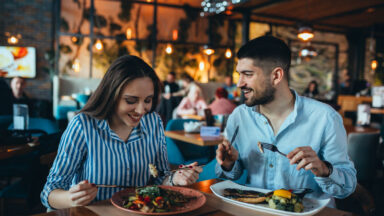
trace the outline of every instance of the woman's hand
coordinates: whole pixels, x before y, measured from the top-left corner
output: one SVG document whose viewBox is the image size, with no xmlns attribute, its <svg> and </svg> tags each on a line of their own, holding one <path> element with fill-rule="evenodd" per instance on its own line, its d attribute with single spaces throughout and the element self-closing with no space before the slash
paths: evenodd
<svg viewBox="0 0 384 216">
<path fill-rule="evenodd" d="M 69 194 L 69 200 L 71 204 L 71 206 L 83 206 L 88 204 L 95 199 L 98 190 L 95 184 L 92 184 L 87 181 L 89 180 L 84 180 L 79 183 L 71 188 L 70 187 Z"/>
<path fill-rule="evenodd" d="M 218 164 L 225 168 L 225 170 L 229 171 L 230 170 L 234 167 L 233 166 L 238 158 L 238 152 L 230 143 L 227 139 L 224 139 L 222 143 L 218 145 L 218 147 L 216 151 L 216 159 Z"/>
<path fill-rule="evenodd" d="M 202 169 L 200 166 L 199 167 L 197 162 L 195 162 L 188 165 L 180 165 L 180 168 L 184 168 L 179 170 L 178 170 L 173 174 L 173 178 L 172 180 L 173 184 L 179 186 L 183 186 L 190 185 L 196 182 L 196 181 L 199 177 L 199 173 L 203 172 L 202 171 Z"/>
</svg>

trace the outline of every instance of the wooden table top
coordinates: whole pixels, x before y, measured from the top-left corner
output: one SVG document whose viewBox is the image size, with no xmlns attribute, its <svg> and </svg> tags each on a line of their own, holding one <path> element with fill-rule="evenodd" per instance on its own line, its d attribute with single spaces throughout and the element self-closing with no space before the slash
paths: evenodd
<svg viewBox="0 0 384 216">
<path fill-rule="evenodd" d="M 272 214 L 263 213 L 256 210 L 250 209 L 243 207 L 230 203 L 224 201 L 212 194 L 209 188 L 212 184 L 219 182 L 221 180 L 212 179 L 196 183 L 190 187 L 198 190 L 203 192 L 207 199 L 206 203 L 200 208 L 194 211 L 183 214 L 181 215 L 194 216 L 200 216 L 204 215 L 217 216 L 228 216 L 232 215 L 247 216 L 259 215 L 263 216 Z M 88 206 L 82 206 L 59 210 L 47 213 L 42 213 L 34 216 L 87 216 L 110 215 L 120 216 L 135 215 L 139 215 L 131 213 L 118 209 L 111 204 L 109 200 L 98 202 Z M 352 213 L 343 211 L 336 209 L 325 207 L 323 210 L 316 214 L 316 216 L 326 216 L 330 215 L 337 216 L 346 216 L 353 215 Z"/>
<path fill-rule="evenodd" d="M 350 125 L 344 125 L 344 126 L 346 130 L 347 134 L 352 133 L 373 133 L 380 132 L 380 130 L 376 128 L 369 127 L 365 127 Z"/>
<path fill-rule="evenodd" d="M 371 114 L 383 114 L 384 116 L 384 108 L 371 108 L 370 111 Z"/>
<path fill-rule="evenodd" d="M 39 144 L 37 139 L 36 138 L 33 142 L 24 144 L 12 145 L 6 145 L 0 146 L 0 160 L 7 159 L 16 156 L 28 153 L 35 149 Z"/>
<path fill-rule="evenodd" d="M 221 143 L 224 137 L 221 135 L 218 137 L 204 137 L 200 136 L 200 133 L 186 133 L 185 131 L 181 130 L 179 131 L 165 131 L 165 136 L 178 140 L 197 145 L 202 146 L 212 146 L 217 145 Z"/>
</svg>

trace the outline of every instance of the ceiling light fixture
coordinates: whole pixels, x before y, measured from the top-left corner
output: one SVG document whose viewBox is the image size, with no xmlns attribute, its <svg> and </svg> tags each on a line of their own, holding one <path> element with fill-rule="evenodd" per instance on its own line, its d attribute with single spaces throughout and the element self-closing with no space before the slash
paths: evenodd
<svg viewBox="0 0 384 216">
<path fill-rule="evenodd" d="M 374 59 L 374 60 L 371 61 L 371 68 L 374 72 L 376 70 L 378 65 L 378 61 Z"/>
<path fill-rule="evenodd" d="M 229 59 L 233 56 L 232 55 L 231 49 L 227 48 L 225 53 L 225 57 L 228 59 Z"/>
<path fill-rule="evenodd" d="M 103 49 L 103 45 L 100 39 L 98 39 L 95 44 L 95 46 L 96 50 L 101 51 Z"/>
<path fill-rule="evenodd" d="M 7 32 L 4 34 L 8 37 L 7 42 L 12 45 L 13 45 L 17 44 L 22 37 L 21 34 L 14 35 L 8 32 Z"/>
<path fill-rule="evenodd" d="M 297 37 L 303 41 L 309 41 L 313 38 L 314 38 L 313 28 L 308 25 L 304 25 L 300 27 L 299 30 Z"/>
<path fill-rule="evenodd" d="M 167 44 L 166 49 L 165 47 L 165 52 L 168 54 L 172 54 L 173 51 L 172 46 L 171 44 Z"/>
<path fill-rule="evenodd" d="M 313 58 L 314 56 L 315 58 L 318 54 L 315 48 L 309 44 L 308 45 L 302 48 L 299 53 L 299 56 L 305 60 L 307 60 L 307 61 Z"/>
<path fill-rule="evenodd" d="M 203 51 L 206 55 L 210 56 L 210 55 L 214 54 L 215 50 L 208 45 L 204 45 L 204 47 Z"/>
</svg>

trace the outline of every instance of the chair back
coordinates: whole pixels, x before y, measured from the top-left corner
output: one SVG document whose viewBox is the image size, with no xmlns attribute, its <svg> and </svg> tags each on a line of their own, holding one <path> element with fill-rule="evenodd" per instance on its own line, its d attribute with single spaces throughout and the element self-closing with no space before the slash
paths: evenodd
<svg viewBox="0 0 384 216">
<path fill-rule="evenodd" d="M 376 158 L 378 147 L 380 133 L 350 133 L 348 136 L 348 153 L 351 159 L 354 163 L 357 173 L 357 178 L 358 182 L 365 182 L 374 180 L 376 171 L 377 157 Z"/>
<path fill-rule="evenodd" d="M 211 179 L 215 179 L 219 177 L 216 176 L 215 169 L 217 162 L 217 161 L 218 160 L 214 159 L 211 161 L 203 167 L 203 171 L 199 174 L 199 177 L 197 181 L 198 182 Z M 248 173 L 244 168 L 243 173 L 240 178 L 234 181 L 235 182 L 242 185 L 246 184 Z"/>
<path fill-rule="evenodd" d="M 169 163 L 174 164 L 188 164 L 197 161 L 200 165 L 205 164 L 209 162 L 211 158 L 210 152 L 213 151 L 213 147 L 202 147 L 192 144 L 166 137 L 167 148 L 168 156 Z M 194 119 L 171 119 L 167 124 L 166 131 L 179 130 L 184 130 L 184 122 L 198 121 Z"/>
<path fill-rule="evenodd" d="M 47 133 L 47 134 L 51 134 L 58 133 L 59 131 L 58 124 L 57 126 L 56 122 L 50 119 L 42 118 L 29 118 L 29 122 L 28 129 L 31 130 L 41 130 Z M 9 129 L 13 129 L 13 122 L 9 127 Z"/>
<path fill-rule="evenodd" d="M 10 126 L 8 125 L 11 125 L 13 121 L 13 116 L 11 115 L 0 115 L 0 131 L 5 130 Z"/>
</svg>

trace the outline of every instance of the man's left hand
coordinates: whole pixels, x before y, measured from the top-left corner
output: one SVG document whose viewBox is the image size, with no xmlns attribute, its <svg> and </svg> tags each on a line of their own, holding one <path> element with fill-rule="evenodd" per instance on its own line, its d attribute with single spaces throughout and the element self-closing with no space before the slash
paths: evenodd
<svg viewBox="0 0 384 216">
<path fill-rule="evenodd" d="M 307 146 L 303 147 L 299 147 L 290 152 L 286 157 L 290 160 L 290 164 L 294 164 L 297 163 L 297 165 L 296 169 L 299 170 L 302 168 L 306 170 L 311 170 L 311 171 L 315 176 L 320 177 L 328 177 L 330 173 L 330 171 L 324 162 L 320 159 L 316 153 L 311 147 Z"/>
</svg>

